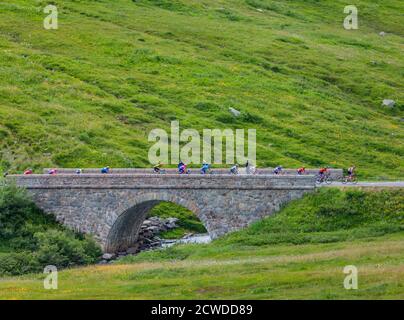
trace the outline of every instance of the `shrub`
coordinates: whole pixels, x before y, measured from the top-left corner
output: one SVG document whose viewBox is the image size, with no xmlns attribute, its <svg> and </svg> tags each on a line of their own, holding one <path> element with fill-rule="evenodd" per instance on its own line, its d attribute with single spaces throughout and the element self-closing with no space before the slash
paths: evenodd
<svg viewBox="0 0 404 320">
<path fill-rule="evenodd" d="M 0 256 L 0 275 L 19 275 L 32 272 L 39 272 L 41 269 L 40 265 L 31 252 L 18 252 L 16 253 L 12 253 L 4 254 Z"/>
<path fill-rule="evenodd" d="M 12 253 L 4 253 L 0 255 L 0 274 L 7 275 L 15 275 L 40 271 L 47 265 L 55 265 L 59 268 L 94 263 L 101 254 L 101 250 L 94 240 L 89 237 L 79 234 L 67 229 L 55 221 L 54 216 L 46 214 L 34 205 L 26 191 L 13 185 L 4 185 L 0 190 L 0 241 L 2 248 Z"/>
<path fill-rule="evenodd" d="M 36 259 L 43 265 L 54 265 L 60 268 L 86 264 L 94 263 L 101 254 L 101 250 L 96 247 L 90 239 L 79 240 L 71 231 L 49 230 L 50 231 L 35 234 L 35 240 L 36 238 L 38 248 L 35 254 Z"/>
</svg>

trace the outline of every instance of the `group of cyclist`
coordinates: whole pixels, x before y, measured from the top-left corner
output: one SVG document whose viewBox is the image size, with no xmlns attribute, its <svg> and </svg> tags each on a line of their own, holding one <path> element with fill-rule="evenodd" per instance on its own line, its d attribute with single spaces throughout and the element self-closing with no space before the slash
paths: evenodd
<svg viewBox="0 0 404 320">
<path fill-rule="evenodd" d="M 320 183 L 327 181 L 330 175 L 329 167 L 321 167 L 318 172 L 317 176 L 316 181 Z M 356 179 L 356 167 L 353 165 L 347 169 L 348 175 L 342 180 L 347 182 Z M 177 166 L 178 174 L 190 174 L 191 172 L 183 161 L 180 161 Z M 200 170 L 200 174 L 205 174 L 212 173 L 211 165 L 205 161 L 204 161 Z M 256 170 L 254 166 L 247 160 L 246 164 L 244 165 L 246 174 L 255 174 Z M 161 168 L 163 166 L 161 162 L 158 162 L 153 168 L 154 173 L 165 173 L 165 170 Z M 237 175 L 240 171 L 239 172 L 240 165 L 236 163 L 229 170 L 230 174 Z M 273 175 L 279 175 L 283 174 L 283 167 L 279 165 L 273 169 Z M 297 169 L 297 175 L 302 175 L 306 174 L 306 167 L 301 167 Z M 104 174 L 110 173 L 110 166 L 105 167 L 101 168 L 100 172 Z M 53 175 L 57 173 L 57 169 L 49 169 L 47 173 Z M 30 169 L 24 170 L 24 175 L 32 174 L 34 170 Z M 82 173 L 82 169 L 78 169 L 75 171 L 78 175 Z"/>
<path fill-rule="evenodd" d="M 177 172 L 180 174 L 189 174 L 191 173 L 190 169 L 188 169 L 186 164 L 184 162 L 180 161 L 177 166 Z M 204 161 L 201 168 L 200 169 L 200 173 L 203 174 L 213 173 L 211 169 L 211 165 L 205 161 Z M 153 172 L 156 173 L 165 173 L 165 171 L 162 167 L 162 163 L 158 162 L 153 168 Z M 254 173 L 255 171 L 255 166 L 254 168 L 248 160 L 245 165 L 246 171 L 248 173 Z M 239 164 L 234 164 L 229 170 L 231 174 L 235 174 L 235 175 L 239 174 Z"/>
<path fill-rule="evenodd" d="M 321 167 L 318 172 L 317 181 L 321 183 L 322 182 L 329 177 L 329 167 Z M 356 172 L 356 167 L 353 165 L 347 169 L 347 171 L 348 175 L 345 178 L 346 181 L 353 181 L 356 177 L 355 170 Z M 306 168 L 304 167 L 300 167 L 297 171 L 298 176 L 299 175 L 302 175 L 306 173 Z"/>
<path fill-rule="evenodd" d="M 318 180 L 322 181 L 329 176 L 330 172 L 329 171 L 330 167 L 321 167 L 318 172 Z M 189 174 L 190 170 L 188 169 L 186 164 L 180 161 L 177 167 L 179 174 Z M 200 169 L 200 173 L 203 174 L 212 173 L 211 167 L 208 163 L 204 161 Z M 244 166 L 247 174 L 252 174 L 256 173 L 255 167 L 248 161 Z M 347 179 L 351 180 L 355 177 L 355 173 L 356 167 L 353 165 L 347 169 L 348 174 Z M 240 165 L 236 163 L 230 169 L 230 174 L 237 175 L 240 171 L 239 172 Z M 160 161 L 159 163 L 154 166 L 153 169 L 155 173 L 164 173 L 166 172 L 162 169 L 162 165 Z M 274 175 L 279 175 L 283 174 L 283 167 L 280 165 L 276 167 L 272 171 Z M 297 169 L 297 175 L 302 175 L 306 174 L 306 167 L 301 167 Z"/>
</svg>

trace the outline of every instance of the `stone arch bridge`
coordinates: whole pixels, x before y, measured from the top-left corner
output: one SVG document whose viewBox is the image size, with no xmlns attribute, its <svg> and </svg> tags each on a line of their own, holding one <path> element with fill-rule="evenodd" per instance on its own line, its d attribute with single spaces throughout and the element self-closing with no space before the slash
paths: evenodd
<svg viewBox="0 0 404 320">
<path fill-rule="evenodd" d="M 314 190 L 315 185 L 313 176 L 286 175 L 282 176 L 266 175 L 240 175 L 236 176 L 220 174 L 216 175 L 141 174 L 73 174 L 39 175 L 34 174 L 9 176 L 19 186 L 24 187 L 31 193 L 36 204 L 46 212 L 54 214 L 58 221 L 80 232 L 92 234 L 102 246 L 105 252 L 124 250 L 135 242 L 141 225 L 151 208 L 162 201 L 169 201 L 187 208 L 195 213 L 205 226 L 212 238 L 243 228 L 251 223 L 275 212 L 284 204 L 300 197 L 305 193 Z"/>
</svg>

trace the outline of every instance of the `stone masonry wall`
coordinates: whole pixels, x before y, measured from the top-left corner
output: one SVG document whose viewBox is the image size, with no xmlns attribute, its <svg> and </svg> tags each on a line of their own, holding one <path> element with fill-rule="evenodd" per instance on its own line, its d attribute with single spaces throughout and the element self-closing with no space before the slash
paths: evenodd
<svg viewBox="0 0 404 320">
<path fill-rule="evenodd" d="M 170 201 L 185 207 L 194 212 L 205 226 L 212 238 L 243 228 L 251 223 L 275 212 L 284 204 L 314 189 L 314 176 L 272 176 L 188 175 L 167 175 L 89 174 L 80 175 L 41 175 L 9 176 L 9 180 L 14 178 L 19 186 L 26 187 L 33 196 L 34 201 L 46 212 L 55 214 L 58 220 L 68 226 L 81 232 L 93 234 L 107 252 L 122 249 L 134 242 L 140 227 L 150 209 L 160 201 Z"/>
</svg>

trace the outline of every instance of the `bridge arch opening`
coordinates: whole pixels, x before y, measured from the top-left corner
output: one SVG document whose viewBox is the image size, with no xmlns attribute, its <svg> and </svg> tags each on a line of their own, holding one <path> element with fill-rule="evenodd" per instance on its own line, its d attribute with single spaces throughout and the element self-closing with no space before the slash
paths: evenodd
<svg viewBox="0 0 404 320">
<path fill-rule="evenodd" d="M 195 204 L 190 201 L 178 198 L 173 198 L 173 199 L 165 197 L 157 199 L 149 199 L 154 197 L 143 197 L 143 199 L 138 199 L 135 204 L 123 212 L 118 216 L 110 229 L 104 248 L 104 252 L 112 252 L 123 251 L 135 245 L 138 239 L 138 235 L 142 224 L 155 207 L 164 210 L 164 205 L 170 203 L 179 206 L 192 212 L 192 215 L 196 217 L 203 225 L 207 229 L 206 221 L 200 216 L 199 211 Z M 162 204 L 162 207 L 157 205 Z"/>
</svg>

